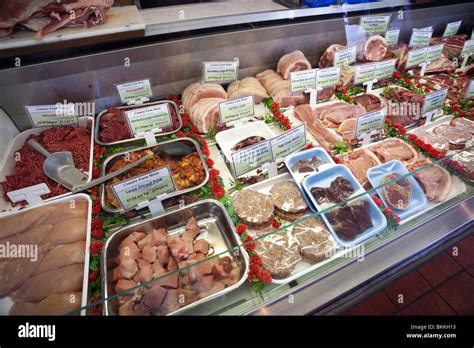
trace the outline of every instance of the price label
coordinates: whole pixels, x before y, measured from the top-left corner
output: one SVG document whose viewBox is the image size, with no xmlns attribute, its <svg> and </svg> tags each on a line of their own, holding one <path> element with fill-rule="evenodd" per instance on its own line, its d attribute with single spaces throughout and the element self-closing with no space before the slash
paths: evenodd
<svg viewBox="0 0 474 348">
<path fill-rule="evenodd" d="M 388 28 L 389 23 L 390 19 L 390 15 L 382 15 L 378 16 L 362 16 L 360 19 L 359 25 L 367 32 L 371 34 L 378 34 L 386 32 Z"/>
<path fill-rule="evenodd" d="M 474 80 L 470 80 L 466 90 L 465 99 L 470 99 L 474 98 Z"/>
<path fill-rule="evenodd" d="M 355 137 L 359 138 L 376 131 L 381 131 L 384 127 L 384 123 L 386 115 L 386 107 L 378 110 L 367 113 L 363 115 L 358 116 L 356 119 Z"/>
<path fill-rule="evenodd" d="M 316 73 L 317 69 L 311 69 L 309 70 L 296 71 L 290 73 L 290 88 L 291 92 L 302 92 L 307 91 L 312 89 L 316 89 Z"/>
<path fill-rule="evenodd" d="M 407 59 L 405 67 L 408 68 L 415 66 L 418 66 L 424 63 L 426 58 L 427 48 L 425 47 L 426 48 L 422 48 L 414 50 L 408 52 Z"/>
<path fill-rule="evenodd" d="M 461 25 L 462 21 L 461 19 L 460 21 L 452 22 L 448 23 L 442 36 L 443 37 L 448 37 L 456 35 Z"/>
<path fill-rule="evenodd" d="M 163 167 L 118 183 L 111 185 L 113 191 L 115 195 L 124 209 L 127 210 L 131 209 L 147 201 L 164 194 L 176 191 L 176 186 L 172 177 L 169 166 Z"/>
<path fill-rule="evenodd" d="M 387 40 L 387 45 L 390 47 L 396 46 L 398 44 L 400 31 L 399 29 L 392 29 L 394 30 L 390 30 L 386 31 L 385 36 L 386 42 Z"/>
<path fill-rule="evenodd" d="M 376 64 L 374 63 L 370 63 L 368 64 L 357 65 L 353 67 L 355 67 L 354 84 L 361 84 L 370 81 L 374 80 Z"/>
<path fill-rule="evenodd" d="M 470 40 L 465 41 L 461 54 L 462 57 L 470 56 L 474 54 L 474 40 L 472 39 Z"/>
<path fill-rule="evenodd" d="M 223 102 L 219 103 L 219 107 L 220 117 L 222 123 L 226 123 L 238 120 L 243 118 L 250 117 L 254 115 L 254 96 L 250 95 L 236 99 Z"/>
<path fill-rule="evenodd" d="M 391 60 L 387 60 L 376 63 L 374 79 L 379 80 L 379 81 L 388 78 L 390 78 L 395 70 L 396 60 L 397 59 L 389 59 Z"/>
<path fill-rule="evenodd" d="M 129 102 L 151 97 L 153 94 L 149 78 L 145 80 L 135 81 L 122 84 L 117 84 L 116 87 L 118 91 L 120 97 L 123 103 L 127 103 Z"/>
<path fill-rule="evenodd" d="M 422 29 L 413 29 L 411 37 L 409 43 L 409 47 L 412 48 L 416 48 L 429 46 L 429 45 L 433 32 L 431 28 L 424 28 Z"/>
<path fill-rule="evenodd" d="M 339 67 L 341 67 L 348 66 L 356 61 L 356 57 L 357 47 L 355 46 L 353 47 L 352 47 L 335 52 L 334 57 L 334 66 Z"/>
<path fill-rule="evenodd" d="M 340 76 L 341 69 L 338 67 L 330 67 L 328 68 L 318 69 L 316 72 L 316 83 L 317 87 L 324 88 L 334 86 L 339 84 Z"/>
<path fill-rule="evenodd" d="M 306 127 L 304 123 L 302 125 L 295 127 L 272 139 L 270 141 L 273 157 L 274 162 L 280 159 L 284 158 L 290 154 L 295 152 L 302 148 L 306 145 Z"/>
<path fill-rule="evenodd" d="M 135 136 L 148 132 L 160 132 L 163 128 L 171 126 L 172 122 L 170 110 L 167 104 L 157 104 L 124 112 L 129 125 L 129 126 Z"/>
<path fill-rule="evenodd" d="M 71 103 L 66 105 L 59 103 L 55 105 L 47 105 L 25 106 L 27 113 L 34 128 L 43 127 L 48 127 L 68 125 L 78 125 L 78 119 L 76 115 L 75 108 L 74 104 Z"/>
<path fill-rule="evenodd" d="M 439 45 L 435 45 L 427 47 L 427 50 L 425 60 L 427 62 L 433 62 L 439 59 L 441 56 L 444 45 L 445 44 L 437 44 Z"/>
<path fill-rule="evenodd" d="M 232 153 L 231 155 L 234 171 L 235 176 L 238 177 L 254 170 L 262 167 L 264 164 L 271 163 L 273 160 L 272 152 L 269 139 L 248 147 L 239 151 Z"/>
<path fill-rule="evenodd" d="M 448 87 L 440 90 L 426 94 L 424 100 L 422 112 L 423 116 L 424 115 L 435 112 L 443 107 L 444 104 L 447 96 L 448 91 Z"/>
<path fill-rule="evenodd" d="M 234 61 L 208 62 L 203 62 L 203 78 L 204 82 L 222 83 L 234 81 L 238 79 L 238 74 L 239 64 L 238 59 Z"/>
</svg>

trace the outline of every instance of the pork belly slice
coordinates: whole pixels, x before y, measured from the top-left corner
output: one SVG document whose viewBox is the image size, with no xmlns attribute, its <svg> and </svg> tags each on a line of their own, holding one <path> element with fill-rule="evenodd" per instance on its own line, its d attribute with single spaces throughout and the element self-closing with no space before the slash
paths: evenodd
<svg viewBox="0 0 474 348">
<path fill-rule="evenodd" d="M 298 50 L 296 50 L 283 56 L 280 59 L 277 66 L 277 73 L 280 73 L 284 79 L 288 79 L 291 72 L 311 69 L 311 65 L 302 52 Z"/>
</svg>

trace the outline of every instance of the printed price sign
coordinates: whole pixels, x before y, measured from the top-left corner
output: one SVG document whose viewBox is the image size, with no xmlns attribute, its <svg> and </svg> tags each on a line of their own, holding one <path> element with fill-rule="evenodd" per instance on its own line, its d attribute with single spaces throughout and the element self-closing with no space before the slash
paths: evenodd
<svg viewBox="0 0 474 348">
<path fill-rule="evenodd" d="M 295 152 L 302 148 L 306 145 L 306 127 L 304 123 L 302 125 L 295 127 L 272 139 L 270 141 L 273 157 L 274 162 L 280 159 L 284 158 L 290 154 Z"/>
<path fill-rule="evenodd" d="M 355 84 L 361 84 L 370 81 L 374 80 L 374 77 L 376 65 L 375 63 L 368 63 L 370 64 L 355 65 L 354 85 Z"/>
<path fill-rule="evenodd" d="M 359 25 L 367 32 L 371 34 L 379 34 L 385 32 L 387 30 L 390 19 L 390 15 L 381 15 L 379 16 L 362 16 L 360 19 Z"/>
<path fill-rule="evenodd" d="M 393 72 L 395 71 L 396 59 L 389 59 L 391 60 L 387 60 L 376 63 L 374 79 L 379 80 L 379 81 L 392 76 Z"/>
<path fill-rule="evenodd" d="M 424 63 L 426 58 L 427 48 L 425 47 L 426 48 L 422 48 L 410 51 L 408 53 L 406 64 L 406 68 L 409 68 L 414 66 L 418 66 Z"/>
<path fill-rule="evenodd" d="M 317 87 L 324 88 L 334 86 L 339 84 L 340 76 L 341 69 L 338 67 L 330 67 L 328 68 L 318 69 L 316 72 L 316 83 Z"/>
<path fill-rule="evenodd" d="M 376 131 L 381 131 L 384 127 L 384 123 L 386 115 L 386 107 L 378 110 L 367 113 L 363 115 L 358 116 L 356 119 L 355 137 L 357 138 L 364 137 Z"/>
<path fill-rule="evenodd" d="M 29 106 L 25 106 L 27 113 L 34 128 L 43 127 L 47 127 L 69 125 L 78 125 L 78 119 L 76 115 L 75 110 L 74 104 L 66 104 L 66 105 L 58 103 L 57 105 L 45 105 Z"/>
<path fill-rule="evenodd" d="M 316 73 L 317 69 L 312 69 L 308 70 L 296 71 L 290 73 L 290 88 L 291 92 L 304 92 L 309 90 L 316 89 Z"/>
<path fill-rule="evenodd" d="M 432 117 L 438 110 L 442 108 L 445 102 L 449 88 L 445 88 L 440 90 L 426 94 L 424 100 L 422 111 L 422 115 L 427 118 L 426 122 L 430 122 Z"/>
<path fill-rule="evenodd" d="M 123 103 L 127 103 L 129 102 L 151 97 L 153 94 L 149 78 L 145 80 L 135 81 L 122 84 L 117 84 L 116 87 L 118 91 L 120 97 Z"/>
<path fill-rule="evenodd" d="M 387 40 L 387 45 L 390 47 L 396 46 L 398 44 L 400 31 L 399 29 L 392 29 L 394 30 L 390 30 L 386 31 L 385 36 L 386 42 Z"/>
<path fill-rule="evenodd" d="M 272 152 L 270 144 L 270 141 L 266 140 L 268 141 L 263 141 L 231 154 L 232 161 L 234 169 L 234 173 L 236 177 L 238 177 L 261 167 L 265 164 L 273 162 Z"/>
<path fill-rule="evenodd" d="M 237 59 L 233 61 L 209 62 L 203 62 L 203 81 L 206 82 L 221 83 L 230 82 L 234 81 L 238 79 L 238 75 L 239 63 Z"/>
<path fill-rule="evenodd" d="M 433 32 L 431 28 L 424 28 L 422 29 L 413 29 L 411 37 L 409 43 L 409 47 L 412 48 L 424 47 L 429 46 L 429 45 Z"/>
<path fill-rule="evenodd" d="M 238 120 L 243 118 L 250 117 L 254 115 L 254 99 L 253 95 L 250 95 L 236 99 L 219 103 L 219 108 L 221 123 L 226 123 Z"/>
<path fill-rule="evenodd" d="M 456 35 L 461 25 L 462 21 L 461 19 L 460 21 L 452 22 L 448 23 L 442 36 L 443 37 L 448 37 Z"/>
<path fill-rule="evenodd" d="M 433 62 L 439 59 L 441 56 L 444 45 L 445 44 L 437 44 L 439 45 L 435 45 L 427 47 L 426 57 L 425 58 L 425 62 Z"/>
<path fill-rule="evenodd" d="M 141 135 L 147 132 L 160 132 L 163 128 L 171 126 L 172 124 L 171 114 L 169 109 L 168 104 L 159 104 L 157 105 L 153 105 L 124 112 L 128 122 L 128 123 L 134 135 Z"/>
<path fill-rule="evenodd" d="M 124 209 L 127 210 L 131 209 L 147 201 L 155 198 L 159 196 L 177 190 L 168 165 L 156 170 L 149 172 L 115 184 L 111 185 L 113 191 L 115 195 Z"/>
<path fill-rule="evenodd" d="M 474 80 L 470 80 L 466 91 L 465 99 L 470 99 L 474 98 Z"/>
<path fill-rule="evenodd" d="M 334 66 L 338 67 L 342 67 L 347 66 L 355 62 L 356 60 L 356 56 L 357 48 L 356 46 L 335 52 L 334 59 Z"/>
<path fill-rule="evenodd" d="M 472 39 L 470 40 L 465 41 L 461 54 L 462 57 L 470 56 L 474 54 L 474 40 Z"/>
</svg>

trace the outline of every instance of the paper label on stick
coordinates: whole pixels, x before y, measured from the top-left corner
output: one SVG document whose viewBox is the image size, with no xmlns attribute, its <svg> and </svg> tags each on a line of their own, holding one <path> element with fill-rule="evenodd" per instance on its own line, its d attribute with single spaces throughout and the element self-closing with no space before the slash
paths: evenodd
<svg viewBox="0 0 474 348">
<path fill-rule="evenodd" d="M 253 95 L 251 95 L 219 103 L 219 108 L 221 123 L 226 123 L 242 119 L 243 118 L 250 117 L 254 115 L 254 99 Z"/>
<path fill-rule="evenodd" d="M 461 19 L 460 21 L 452 22 L 448 23 L 442 36 L 443 38 L 446 37 L 455 36 L 457 33 L 461 25 L 462 21 Z"/>
<path fill-rule="evenodd" d="M 426 28 L 422 28 L 424 29 L 413 29 L 411 37 L 409 43 L 409 47 L 412 48 L 416 48 L 429 46 L 430 41 L 433 33 L 432 29 Z"/>
<path fill-rule="evenodd" d="M 334 66 L 339 67 L 341 67 L 348 66 L 356 61 L 356 56 L 357 48 L 355 45 L 354 47 L 350 47 L 346 49 L 335 52 L 334 57 Z"/>
<path fill-rule="evenodd" d="M 296 71 L 290 73 L 290 89 L 292 93 L 299 92 L 304 92 L 312 89 L 316 89 L 316 73 L 317 69 L 310 69 L 308 70 Z"/>
<path fill-rule="evenodd" d="M 462 57 L 474 55 L 474 40 L 472 39 L 470 40 L 465 41 L 461 54 Z"/>
<path fill-rule="evenodd" d="M 176 186 L 172 177 L 169 165 L 152 171 L 145 174 L 137 176 L 121 182 L 111 185 L 113 191 L 124 209 L 127 210 L 131 209 L 141 204 L 146 201 L 150 200 L 159 196 L 176 190 Z"/>
<path fill-rule="evenodd" d="M 203 81 L 206 82 L 221 83 L 234 81 L 238 79 L 239 64 L 238 61 L 223 61 L 219 62 L 203 62 Z"/>
<path fill-rule="evenodd" d="M 384 127 L 384 123 L 386 115 L 386 107 L 378 110 L 367 113 L 363 115 L 358 116 L 356 119 L 355 137 L 358 138 L 362 137 L 367 134 L 377 131 L 381 131 Z"/>
<path fill-rule="evenodd" d="M 436 111 L 442 108 L 445 102 L 448 91 L 448 87 L 440 90 L 426 94 L 424 100 L 422 112 L 422 115 Z"/>
<path fill-rule="evenodd" d="M 471 79 L 469 82 L 466 92 L 465 99 L 470 99 L 474 98 L 474 80 Z"/>
<path fill-rule="evenodd" d="M 426 58 L 427 48 L 425 47 L 426 48 L 422 48 L 414 50 L 408 52 L 407 59 L 405 67 L 406 68 L 417 66 L 418 66 L 424 63 Z"/>
<path fill-rule="evenodd" d="M 15 203 L 17 202 L 26 201 L 30 206 L 38 205 L 44 202 L 41 196 L 50 193 L 48 186 L 44 183 L 39 184 L 27 187 L 13 191 L 7 192 L 7 195 L 11 201 Z"/>
<path fill-rule="evenodd" d="M 169 109 L 168 104 L 159 104 L 131 110 L 124 112 L 129 125 L 134 135 L 141 135 L 146 132 L 153 131 L 159 131 L 164 128 L 172 125 L 171 113 Z"/>
<path fill-rule="evenodd" d="M 263 164 L 272 162 L 273 160 L 271 148 L 269 139 L 253 145 L 233 153 L 231 155 L 234 171 L 235 176 L 238 177 L 261 167 Z"/>
<path fill-rule="evenodd" d="M 374 78 L 374 79 L 379 80 L 379 81 L 388 78 L 390 78 L 395 70 L 396 60 L 397 59 L 391 59 L 383 61 L 376 63 Z"/>
<path fill-rule="evenodd" d="M 57 105 L 47 105 L 25 106 L 27 113 L 34 128 L 43 127 L 61 126 L 68 125 L 78 125 L 78 119 L 76 115 L 75 110 L 74 104 L 68 104 L 66 105 L 58 103 Z"/>
<path fill-rule="evenodd" d="M 376 64 L 374 63 L 368 63 L 370 64 L 366 64 L 356 65 L 354 66 L 355 70 L 354 80 L 354 84 L 361 84 L 369 81 L 373 81 L 375 72 Z"/>
<path fill-rule="evenodd" d="M 390 30 L 386 31 L 385 36 L 385 38 L 387 42 L 388 47 L 392 47 L 397 45 L 398 44 L 400 31 L 399 29 L 392 29 L 394 30 Z"/>
<path fill-rule="evenodd" d="M 303 148 L 306 144 L 306 128 L 305 124 L 301 124 L 301 125 L 293 128 L 274 138 L 270 140 L 271 147 L 272 149 L 273 159 L 276 163 L 279 160 L 284 158 L 290 154 L 295 152 Z"/>
<path fill-rule="evenodd" d="M 135 81 L 122 84 L 117 84 L 116 87 L 122 102 L 127 104 L 128 102 L 151 97 L 153 94 L 149 78 L 144 80 Z"/>
<path fill-rule="evenodd" d="M 378 34 L 386 32 L 390 19 L 390 15 L 382 15 L 378 16 L 362 16 L 360 19 L 359 25 L 368 33 L 373 34 Z"/>
<path fill-rule="evenodd" d="M 425 62 L 433 62 L 439 59 L 441 56 L 444 45 L 445 44 L 437 44 L 439 45 L 435 45 L 427 47 L 426 57 L 425 58 Z"/>
<path fill-rule="evenodd" d="M 324 88 L 332 86 L 335 86 L 339 84 L 341 68 L 339 67 L 330 67 L 328 68 L 318 69 L 316 72 L 316 83 L 317 87 Z"/>
</svg>

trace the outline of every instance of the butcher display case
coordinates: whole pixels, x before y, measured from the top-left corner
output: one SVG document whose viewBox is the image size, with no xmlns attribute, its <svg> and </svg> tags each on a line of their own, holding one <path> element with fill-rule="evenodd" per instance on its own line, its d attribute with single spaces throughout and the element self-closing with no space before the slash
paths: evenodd
<svg viewBox="0 0 474 348">
<path fill-rule="evenodd" d="M 413 40 L 413 28 L 419 28 L 421 41 L 429 26 L 429 39 L 440 37 L 459 22 L 454 33 L 466 34 L 463 43 L 471 41 L 474 5 L 465 1 L 389 1 L 367 2 L 338 1 L 319 8 L 323 1 L 281 1 L 265 1 L 253 7 L 247 2 L 207 2 L 156 7 L 135 2 L 139 20 L 136 30 L 104 35 L 28 44 L 28 40 L 9 42 L 1 38 L 0 89 L 0 173 L 3 213 L 7 219 L 19 213 L 6 188 L 17 184 L 13 155 L 21 151 L 37 121 L 38 105 L 79 105 L 84 116 L 95 117 L 89 136 L 81 146 L 88 148 L 86 165 L 98 168 L 87 175 L 97 177 L 111 172 L 111 168 L 159 149 L 164 162 L 153 163 L 154 174 L 165 168 L 177 194 L 161 193 L 135 206 L 126 205 L 117 186 L 136 177 L 131 174 L 87 192 L 93 196 L 88 228 L 90 248 L 88 304 L 62 314 L 251 315 L 287 315 L 338 314 L 413 268 L 437 250 L 444 249 L 473 232 L 474 210 L 474 149 L 472 95 L 472 51 L 449 58 L 454 70 L 446 74 L 454 79 L 466 77 L 461 101 L 446 103 L 428 110 L 426 95 L 446 91 L 444 98 L 452 91 L 439 80 L 430 80 L 428 63 L 417 66 L 400 65 L 383 78 L 331 86 L 329 100 L 320 100 L 323 89 L 313 88 L 304 105 L 284 106 L 264 83 L 261 102 L 252 106 L 251 118 L 222 127 L 204 127 L 212 117 L 198 121 L 186 107 L 185 88 L 201 79 L 206 62 L 237 64 L 237 77 L 224 82 L 224 86 L 238 78 L 261 75 L 264 70 L 275 69 L 281 57 L 298 49 L 311 66 L 323 68 L 330 45 L 358 45 L 362 24 L 370 18 L 386 28 L 376 36 L 388 41 L 388 31 L 397 36 L 392 46 Z M 135 131 L 127 114 L 129 131 L 120 133 L 127 121 L 120 120 L 103 140 L 104 120 L 122 116 L 145 103 L 150 108 L 168 105 L 168 122 L 142 134 Z M 373 101 L 360 98 L 366 89 L 387 110 L 406 101 L 407 92 L 418 95 L 424 116 L 405 124 L 384 114 L 372 116 L 368 107 Z M 359 120 L 348 139 L 338 118 L 353 112 L 358 116 L 369 115 L 381 122 L 377 130 L 358 134 Z M 122 86 L 145 81 L 150 93 L 144 98 L 127 100 Z M 236 159 L 237 150 L 259 146 L 261 165 Z M 380 44 L 376 39 L 355 52 L 353 60 L 379 54 Z M 226 13 L 210 17 L 213 4 Z M 96 220 L 106 225 L 94 234 Z M 348 64 L 342 63 L 337 77 L 341 77 Z M 61 202 L 69 195 L 59 190 Z M 344 103 L 344 110 L 331 105 Z M 129 262 L 130 252 L 137 261 Z M 103 209 L 113 202 L 114 209 Z M 266 150 L 270 158 L 262 159 Z"/>
</svg>

